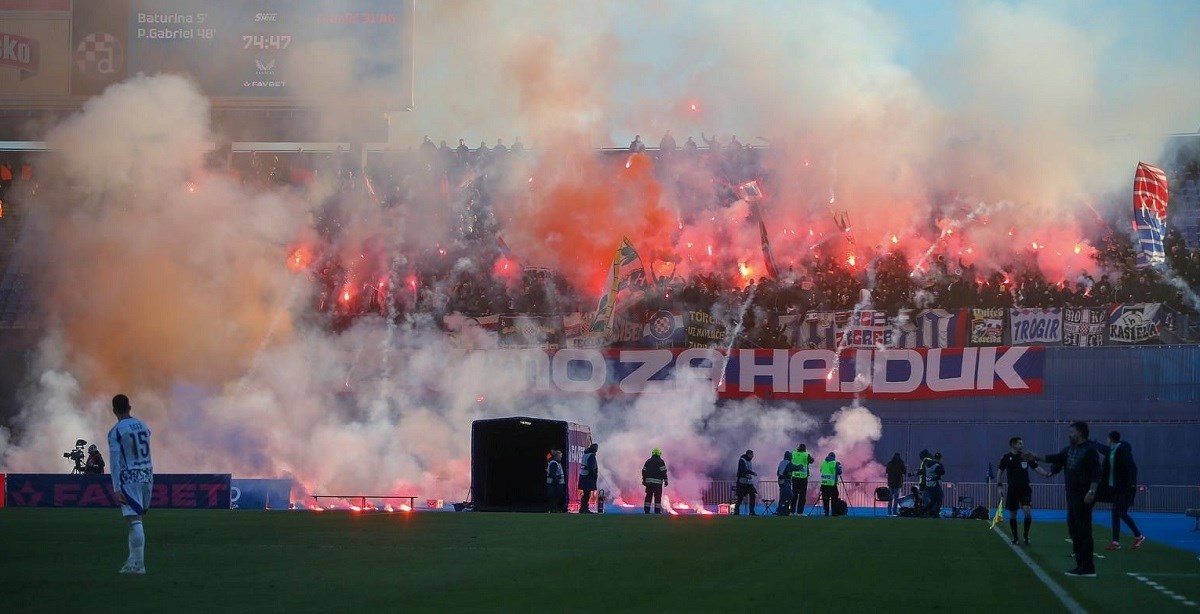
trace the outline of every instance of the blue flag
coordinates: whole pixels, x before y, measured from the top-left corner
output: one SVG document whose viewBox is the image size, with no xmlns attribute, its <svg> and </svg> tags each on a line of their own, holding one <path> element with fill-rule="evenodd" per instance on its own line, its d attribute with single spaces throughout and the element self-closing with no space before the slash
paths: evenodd
<svg viewBox="0 0 1200 614">
<path fill-rule="evenodd" d="M 995 480 L 995 475 L 993 469 L 992 463 L 989 463 L 987 474 L 987 481 L 990 482 Z"/>
</svg>

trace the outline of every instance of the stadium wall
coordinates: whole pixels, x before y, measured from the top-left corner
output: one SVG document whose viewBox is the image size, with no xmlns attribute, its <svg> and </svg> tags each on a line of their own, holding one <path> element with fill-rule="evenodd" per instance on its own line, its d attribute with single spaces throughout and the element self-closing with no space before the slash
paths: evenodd
<svg viewBox="0 0 1200 614">
<path fill-rule="evenodd" d="M 1102 442 L 1109 431 L 1117 429 L 1132 447 L 1139 467 L 1139 482 L 1146 484 L 1200 485 L 1200 345 L 1084 348 L 1046 347 L 1045 385 L 1041 394 L 1020 396 L 965 397 L 911 401 L 870 400 L 864 404 L 883 421 L 883 435 L 876 447 L 877 460 L 883 464 L 897 451 L 914 470 L 921 448 L 944 452 L 949 481 L 985 481 L 989 464 L 994 467 L 1006 450 L 1009 437 L 1023 436 L 1027 449 L 1039 452 L 1057 451 L 1066 445 L 1066 425 L 1075 420 L 1088 421 L 1093 438 Z M 849 402 L 820 400 L 802 403 L 804 410 L 828 417 Z"/>
</svg>

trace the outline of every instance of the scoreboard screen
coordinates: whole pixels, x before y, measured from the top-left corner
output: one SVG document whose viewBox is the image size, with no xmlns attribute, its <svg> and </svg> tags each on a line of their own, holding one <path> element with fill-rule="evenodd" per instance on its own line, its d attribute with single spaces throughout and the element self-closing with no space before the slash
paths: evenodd
<svg viewBox="0 0 1200 614">
<path fill-rule="evenodd" d="M 278 99 L 330 101 L 344 95 L 348 105 L 411 107 L 411 49 L 412 3 L 383 0 L 347 0 L 307 2 L 292 0 L 129 0 L 128 38 L 128 74 L 167 72 L 184 73 L 194 77 L 206 94 L 215 99 Z"/>
</svg>

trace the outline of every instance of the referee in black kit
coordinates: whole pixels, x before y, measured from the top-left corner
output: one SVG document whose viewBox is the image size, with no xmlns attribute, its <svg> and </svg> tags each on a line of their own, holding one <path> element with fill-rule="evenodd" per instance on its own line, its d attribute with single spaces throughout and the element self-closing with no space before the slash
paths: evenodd
<svg viewBox="0 0 1200 614">
<path fill-rule="evenodd" d="M 1009 440 L 1010 450 L 1000 459 L 998 467 L 1001 486 L 1007 478 L 1007 489 L 1004 494 L 1004 507 L 1007 512 L 1012 537 L 1011 544 L 1018 545 L 1017 510 L 1021 509 L 1024 515 L 1023 526 L 1024 545 L 1030 545 L 1029 535 L 1032 522 L 1031 504 L 1032 492 L 1028 469 L 1033 469 L 1044 476 L 1050 473 L 1039 467 L 1036 461 L 1022 459 L 1024 444 L 1022 437 L 1013 437 Z"/>
</svg>

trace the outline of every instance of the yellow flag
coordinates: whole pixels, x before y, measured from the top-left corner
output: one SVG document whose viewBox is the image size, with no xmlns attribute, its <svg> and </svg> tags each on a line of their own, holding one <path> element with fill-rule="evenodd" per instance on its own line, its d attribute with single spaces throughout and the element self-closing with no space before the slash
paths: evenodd
<svg viewBox="0 0 1200 614">
<path fill-rule="evenodd" d="M 1002 494 L 999 500 L 998 506 L 994 515 L 989 529 L 995 528 L 994 527 L 1003 521 L 1003 517 L 1004 499 Z"/>
</svg>

